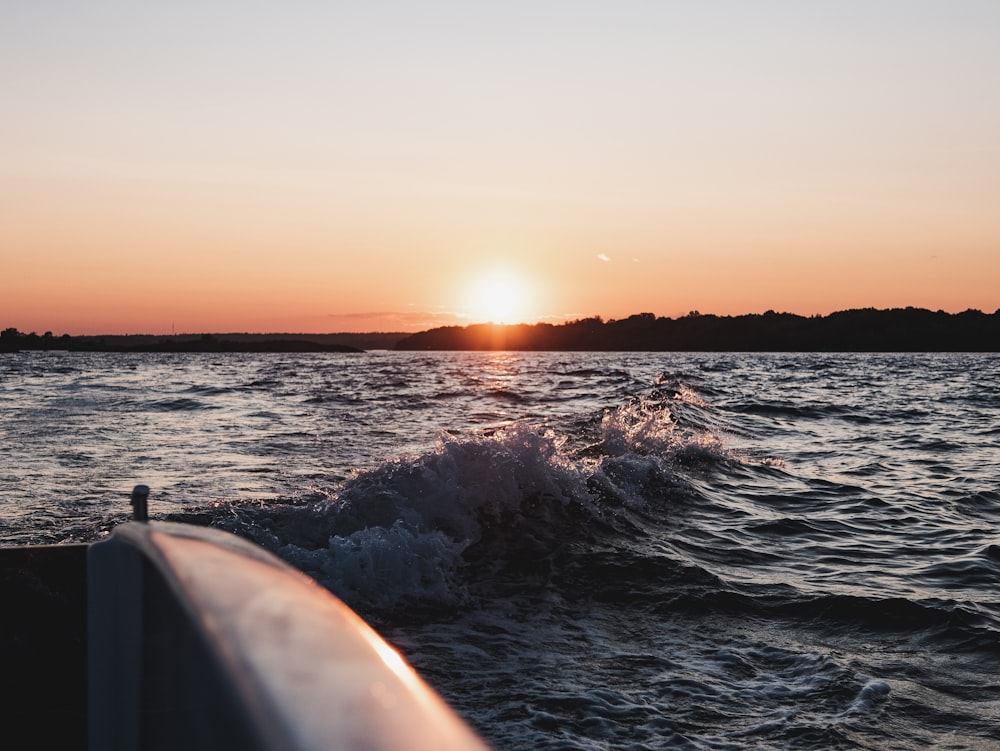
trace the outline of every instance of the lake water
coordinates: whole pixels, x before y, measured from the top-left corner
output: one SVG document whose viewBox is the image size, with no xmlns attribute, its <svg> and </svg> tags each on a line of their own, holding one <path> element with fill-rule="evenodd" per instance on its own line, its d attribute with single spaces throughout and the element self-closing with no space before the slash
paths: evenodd
<svg viewBox="0 0 1000 751">
<path fill-rule="evenodd" d="M 129 515 L 128 493 L 136 482 L 151 485 L 151 515 L 226 528 L 260 543 L 321 581 L 365 617 L 498 749 L 851 749 L 1000 748 L 1000 356 L 991 354 L 369 353 L 358 355 L 181 355 L 36 352 L 0 355 L 0 545 L 95 540 Z"/>
</svg>

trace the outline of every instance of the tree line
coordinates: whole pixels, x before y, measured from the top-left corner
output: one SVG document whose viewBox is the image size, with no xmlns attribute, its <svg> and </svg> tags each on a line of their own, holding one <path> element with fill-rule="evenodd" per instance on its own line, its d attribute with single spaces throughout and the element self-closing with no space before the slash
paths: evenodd
<svg viewBox="0 0 1000 751">
<path fill-rule="evenodd" d="M 839 311 L 826 316 L 806 316 L 771 311 L 761 314 L 722 316 L 693 312 L 677 318 L 658 317 L 650 313 L 640 313 L 621 320 L 603 320 L 599 317 L 585 318 L 562 324 L 479 325 L 442 327 L 411 335 L 395 345 L 400 350 L 635 351 L 1000 351 L 1000 309 L 991 315 L 972 309 L 956 314 L 910 307 L 881 310 L 870 308 Z"/>
<path fill-rule="evenodd" d="M 354 352 L 367 348 L 393 348 L 400 350 L 638 351 L 962 351 L 1000 352 L 1000 310 L 990 314 L 972 309 L 956 314 L 911 307 L 890 309 L 862 308 L 809 317 L 772 311 L 736 316 L 721 316 L 693 311 L 677 318 L 658 317 L 651 313 L 639 313 L 617 321 L 591 317 L 560 324 L 483 324 L 441 327 L 413 334 L 276 334 L 81 336 L 23 333 L 14 328 L 0 330 L 0 351 L 41 350 L 148 352 Z"/>
<path fill-rule="evenodd" d="M 338 335 L 236 334 L 222 335 L 208 334 L 169 336 L 147 335 L 119 336 L 71 336 L 67 334 L 56 337 L 49 331 L 40 336 L 34 332 L 23 334 L 15 328 L 0 330 L 0 352 L 31 350 L 97 351 L 104 352 L 290 352 L 362 352 L 360 348 L 335 339 L 344 339 Z"/>
</svg>

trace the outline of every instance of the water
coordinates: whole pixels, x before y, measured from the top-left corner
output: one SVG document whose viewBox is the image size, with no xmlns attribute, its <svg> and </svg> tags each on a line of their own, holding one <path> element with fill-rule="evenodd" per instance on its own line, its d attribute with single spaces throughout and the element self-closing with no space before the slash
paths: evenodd
<svg viewBox="0 0 1000 751">
<path fill-rule="evenodd" d="M 320 580 L 374 624 L 497 749 L 842 749 L 1000 748 L 1000 355 L 373 353 L 361 355 L 152 355 L 28 353 L 0 357 L 0 544 L 93 540 L 127 516 L 130 486 L 149 483 L 153 516 L 219 526 L 256 540 Z"/>
</svg>

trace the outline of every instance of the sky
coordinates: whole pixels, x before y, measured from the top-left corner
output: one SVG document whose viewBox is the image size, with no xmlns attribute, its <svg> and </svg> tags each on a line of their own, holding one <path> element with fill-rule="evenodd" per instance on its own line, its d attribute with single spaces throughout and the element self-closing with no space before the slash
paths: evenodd
<svg viewBox="0 0 1000 751">
<path fill-rule="evenodd" d="M 0 327 L 59 334 L 111 333 L 408 331 L 481 321 L 553 323 L 596 315 L 610 320 L 641 312 L 674 317 L 695 310 L 723 315 L 776 311 L 812 315 L 859 307 L 994 311 L 1000 307 L 1000 3 L 995 0 L 709 0 L 336 2 L 41 0 L 0 4 Z"/>
</svg>

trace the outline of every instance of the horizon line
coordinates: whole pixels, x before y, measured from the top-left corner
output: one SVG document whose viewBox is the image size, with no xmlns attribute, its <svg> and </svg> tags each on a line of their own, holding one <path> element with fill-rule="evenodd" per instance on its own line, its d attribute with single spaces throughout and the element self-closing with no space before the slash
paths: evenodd
<svg viewBox="0 0 1000 751">
<path fill-rule="evenodd" d="M 841 313 L 856 311 L 873 311 L 880 312 L 917 310 L 954 315 L 971 312 L 986 315 L 1000 315 L 1000 307 L 991 313 L 971 307 L 956 312 L 909 305 L 904 307 L 891 307 L 881 308 L 870 306 L 839 309 L 825 314 L 804 314 L 770 309 L 761 313 L 719 314 L 694 310 L 675 316 L 659 315 L 644 311 L 631 314 L 621 318 L 605 317 L 598 314 L 589 315 L 575 314 L 571 317 L 567 316 L 558 323 L 551 323 L 551 318 L 531 322 L 523 321 L 517 323 L 485 321 L 446 324 L 411 330 L 325 331 L 236 331 L 194 331 L 162 333 L 141 332 L 127 333 L 114 333 L 110 332 L 70 334 L 66 333 L 55 334 L 50 329 L 41 334 L 36 331 L 23 332 L 14 327 L 4 327 L 0 329 L 5 334 L 11 330 L 22 336 L 84 337 L 160 337 L 221 336 L 233 335 L 238 336 L 408 336 L 439 328 L 463 328 L 486 325 L 511 327 L 544 325 L 559 326 L 583 320 L 597 319 L 604 323 L 626 320 L 638 316 L 652 316 L 656 319 L 668 319 L 673 320 L 701 316 L 723 318 L 738 318 L 747 316 L 788 315 L 803 318 L 824 318 Z M 346 314 L 360 317 L 366 314 Z"/>
</svg>

